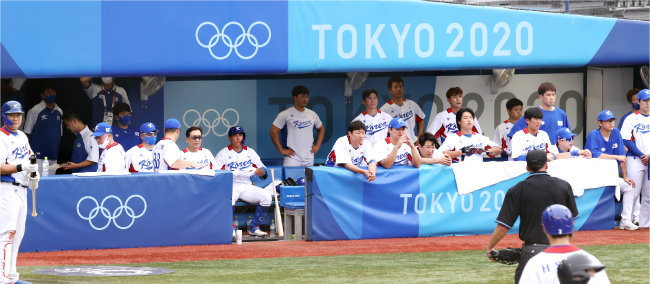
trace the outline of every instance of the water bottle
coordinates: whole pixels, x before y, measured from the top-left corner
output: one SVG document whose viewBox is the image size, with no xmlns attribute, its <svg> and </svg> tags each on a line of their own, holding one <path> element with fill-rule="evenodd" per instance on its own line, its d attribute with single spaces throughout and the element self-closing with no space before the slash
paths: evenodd
<svg viewBox="0 0 650 284">
<path fill-rule="evenodd" d="M 239 224 L 237 217 L 237 216 L 234 217 L 233 225 L 233 229 L 235 232 L 238 228 Z"/>
<path fill-rule="evenodd" d="M 270 227 L 270 236 L 271 238 L 275 238 L 276 236 L 276 228 L 275 221 L 276 220 L 272 219 Z"/>
<path fill-rule="evenodd" d="M 49 164 L 47 156 L 46 158 L 45 156 L 42 165 L 42 175 L 43 177 L 48 176 L 49 170 Z"/>
<path fill-rule="evenodd" d="M 249 229 L 250 229 L 252 221 L 252 216 L 248 216 L 247 227 Z"/>
</svg>

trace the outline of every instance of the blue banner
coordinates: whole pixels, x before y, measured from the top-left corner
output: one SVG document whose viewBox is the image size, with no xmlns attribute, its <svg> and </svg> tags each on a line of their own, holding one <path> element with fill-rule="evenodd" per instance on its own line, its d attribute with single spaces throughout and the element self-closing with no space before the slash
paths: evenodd
<svg viewBox="0 0 650 284">
<path fill-rule="evenodd" d="M 229 244 L 232 240 L 232 212 L 231 207 L 232 173 L 219 170 L 214 177 L 183 174 L 134 174 L 126 176 L 85 177 L 65 176 L 50 176 L 42 178 L 36 193 L 38 217 L 27 216 L 26 233 L 21 246 L 21 252 L 116 248 L 212 244 Z M 31 212 L 31 196 L 28 196 L 29 212 Z"/>
<path fill-rule="evenodd" d="M 379 167 L 376 180 L 369 183 L 362 176 L 341 168 L 333 167 L 309 167 L 311 179 L 307 184 L 308 238 L 315 241 L 384 238 L 490 234 L 496 225 L 495 221 L 501 208 L 505 194 L 509 188 L 525 178 L 527 174 L 513 178 L 465 195 L 458 195 L 453 172 L 450 167 L 435 165 L 425 165 L 418 169 L 410 167 L 397 167 L 387 170 Z M 576 201 L 580 215 L 575 224 L 576 230 L 598 230 L 611 229 L 614 225 L 613 186 L 586 190 Z M 509 232 L 518 233 L 519 220 Z"/>
</svg>

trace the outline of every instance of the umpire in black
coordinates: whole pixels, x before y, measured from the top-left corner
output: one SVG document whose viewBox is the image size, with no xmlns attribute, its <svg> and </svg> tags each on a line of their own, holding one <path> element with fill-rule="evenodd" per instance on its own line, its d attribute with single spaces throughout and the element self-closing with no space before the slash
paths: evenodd
<svg viewBox="0 0 650 284">
<path fill-rule="evenodd" d="M 506 193 L 502 207 L 496 221 L 497 225 L 487 246 L 488 258 L 490 253 L 513 225 L 520 216 L 519 237 L 524 243 L 522 247 L 522 254 L 515 275 L 515 283 L 518 283 L 525 265 L 531 257 L 542 251 L 550 244 L 544 233 L 541 222 L 542 214 L 545 208 L 553 204 L 562 204 L 571 210 L 575 219 L 579 216 L 572 189 L 569 183 L 558 178 L 552 177 L 546 172 L 548 167 L 546 151 L 541 150 L 528 151 L 526 159 L 527 163 L 527 170 L 531 173 L 528 177 L 514 186 Z"/>
</svg>

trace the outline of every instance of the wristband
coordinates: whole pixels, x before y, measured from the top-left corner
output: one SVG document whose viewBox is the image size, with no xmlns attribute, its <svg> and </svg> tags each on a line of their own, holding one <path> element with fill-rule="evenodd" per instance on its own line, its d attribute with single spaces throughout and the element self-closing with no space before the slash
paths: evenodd
<svg viewBox="0 0 650 284">
<path fill-rule="evenodd" d="M 23 171 L 22 166 L 22 164 L 18 164 L 16 167 L 16 171 L 18 172 L 22 172 Z"/>
<path fill-rule="evenodd" d="M 579 151 L 577 150 L 572 150 L 570 151 L 571 155 L 571 156 L 575 157 L 579 156 Z"/>
</svg>

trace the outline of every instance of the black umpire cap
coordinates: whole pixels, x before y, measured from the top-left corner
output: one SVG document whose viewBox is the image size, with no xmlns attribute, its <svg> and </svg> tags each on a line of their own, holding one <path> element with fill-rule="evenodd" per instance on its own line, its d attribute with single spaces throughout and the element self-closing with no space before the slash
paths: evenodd
<svg viewBox="0 0 650 284">
<path fill-rule="evenodd" d="M 536 171 L 542 168 L 547 162 L 547 155 L 545 151 L 543 150 L 532 150 L 527 153 L 526 159 L 528 168 L 532 170 L 532 171 Z"/>
</svg>

